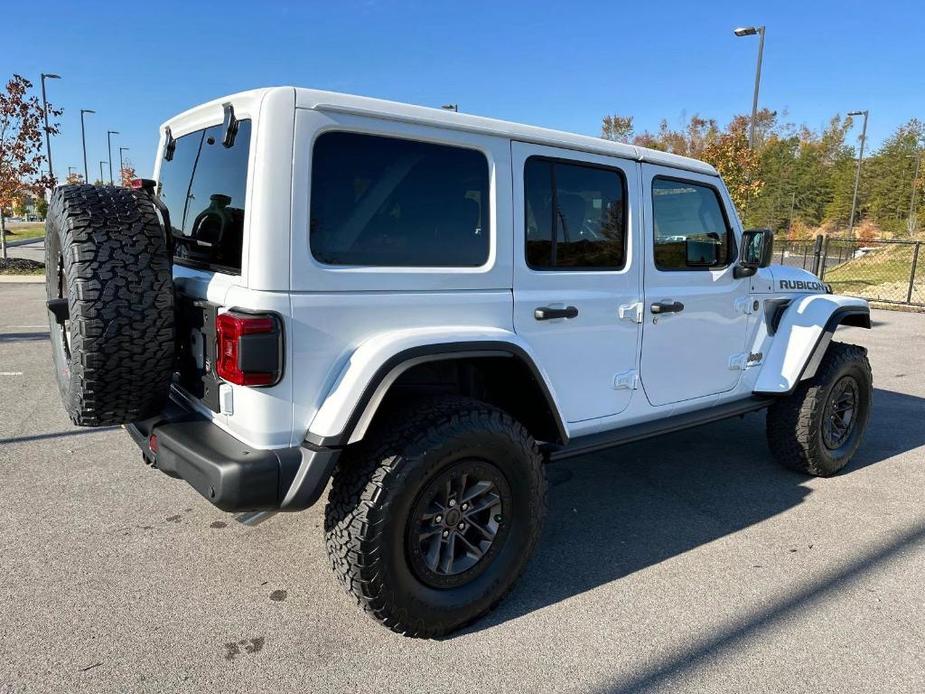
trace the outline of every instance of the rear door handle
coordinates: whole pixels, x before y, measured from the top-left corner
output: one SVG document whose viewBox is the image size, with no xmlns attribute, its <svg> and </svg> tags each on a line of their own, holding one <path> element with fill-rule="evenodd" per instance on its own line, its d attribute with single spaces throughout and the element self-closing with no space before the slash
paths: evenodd
<svg viewBox="0 0 925 694">
<path fill-rule="evenodd" d="M 684 304 L 678 301 L 663 301 L 651 304 L 650 309 L 651 313 L 655 314 L 672 313 L 676 313 L 684 310 Z"/>
<path fill-rule="evenodd" d="M 547 320 L 561 318 L 571 319 L 577 317 L 578 313 L 577 307 L 573 306 L 563 308 L 543 307 L 539 307 L 534 310 L 534 316 L 536 320 Z"/>
</svg>

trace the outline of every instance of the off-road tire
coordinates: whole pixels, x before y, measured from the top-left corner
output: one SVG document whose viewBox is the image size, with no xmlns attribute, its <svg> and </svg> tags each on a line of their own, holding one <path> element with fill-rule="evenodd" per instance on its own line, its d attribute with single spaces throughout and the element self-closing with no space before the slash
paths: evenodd
<svg viewBox="0 0 925 694">
<path fill-rule="evenodd" d="M 504 412 L 480 401 L 459 397 L 423 401 L 403 411 L 369 432 L 362 442 L 346 450 L 337 465 L 325 513 L 326 544 L 334 573 L 367 613 L 393 631 L 414 637 L 437 637 L 464 626 L 494 608 L 508 592 L 527 563 L 537 541 L 546 509 L 546 483 L 542 456 L 527 429 Z M 475 457 L 493 462 L 509 481 L 512 501 L 505 540 L 484 570 L 469 582 L 457 587 L 435 588 L 422 582 L 412 569 L 405 533 L 416 497 L 444 471 L 461 461 Z"/>
<path fill-rule="evenodd" d="M 834 475 L 850 461 L 860 445 L 869 417 L 872 395 L 872 373 L 865 349 L 857 345 L 831 342 L 814 377 L 800 383 L 793 394 L 773 404 L 767 411 L 767 438 L 772 453 L 779 462 L 789 468 L 811 475 L 825 477 Z M 826 407 L 835 386 L 845 377 L 854 379 L 858 386 L 858 404 L 853 429 L 842 445 L 832 449 L 824 442 L 823 421 Z"/>
<path fill-rule="evenodd" d="M 69 185 L 56 188 L 51 200 L 46 225 L 46 286 L 48 299 L 66 298 L 70 318 L 63 326 L 49 310 L 51 342 L 58 386 L 67 412 L 75 425 L 101 426 L 122 424 L 154 415 L 162 409 L 168 395 L 174 363 L 174 299 L 171 266 L 163 231 L 152 203 L 131 189 L 107 186 Z"/>
</svg>

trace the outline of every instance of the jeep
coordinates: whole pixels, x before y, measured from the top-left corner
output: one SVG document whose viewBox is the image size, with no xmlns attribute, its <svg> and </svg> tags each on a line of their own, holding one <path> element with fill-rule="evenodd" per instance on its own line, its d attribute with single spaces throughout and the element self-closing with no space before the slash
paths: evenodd
<svg viewBox="0 0 925 694">
<path fill-rule="evenodd" d="M 765 409 L 769 450 L 782 464 L 809 475 L 832 476 L 852 458 L 861 441 L 871 405 L 872 375 L 864 348 L 831 340 L 838 325 L 870 327 L 869 306 L 861 299 L 834 295 L 808 271 L 771 264 L 772 233 L 743 229 L 728 191 L 712 165 L 660 151 L 460 113 L 307 89 L 280 87 L 239 93 L 184 112 L 163 124 L 153 175 L 128 187 L 69 185 L 56 188 L 50 206 L 46 252 L 47 301 L 56 374 L 66 411 L 78 426 L 124 425 L 149 465 L 185 482 L 222 511 L 252 515 L 305 510 L 328 491 L 324 529 L 333 572 L 364 609 L 388 628 L 409 635 L 434 638 L 469 623 L 499 603 L 525 567 L 540 533 L 546 506 L 545 463 Z"/>
</svg>

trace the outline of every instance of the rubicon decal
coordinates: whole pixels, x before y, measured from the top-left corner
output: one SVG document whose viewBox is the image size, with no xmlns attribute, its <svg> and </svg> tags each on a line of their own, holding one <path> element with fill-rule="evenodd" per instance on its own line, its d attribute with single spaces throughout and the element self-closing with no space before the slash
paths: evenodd
<svg viewBox="0 0 925 694">
<path fill-rule="evenodd" d="M 826 287 L 822 282 L 816 281 L 793 280 L 781 279 L 779 282 L 779 288 L 782 290 L 807 290 L 823 292 L 826 292 Z"/>
</svg>

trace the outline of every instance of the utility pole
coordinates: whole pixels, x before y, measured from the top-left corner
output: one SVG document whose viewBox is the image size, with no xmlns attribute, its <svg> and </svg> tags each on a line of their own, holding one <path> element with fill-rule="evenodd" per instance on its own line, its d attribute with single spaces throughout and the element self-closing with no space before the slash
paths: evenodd
<svg viewBox="0 0 925 694">
<path fill-rule="evenodd" d="M 104 165 L 108 164 L 108 162 L 100 160 L 102 161 L 99 162 L 100 166 L 100 180 L 101 184 L 105 184 L 104 171 Z"/>
<path fill-rule="evenodd" d="M 856 171 L 856 175 L 852 202 L 851 215 L 849 222 L 848 238 L 853 238 L 853 229 L 855 221 L 855 217 L 860 177 L 866 138 L 866 133 L 869 111 L 865 110 L 863 111 L 854 111 L 847 114 L 849 116 L 854 116 L 863 115 L 864 117 L 861 139 L 859 156 Z"/>
</svg>

